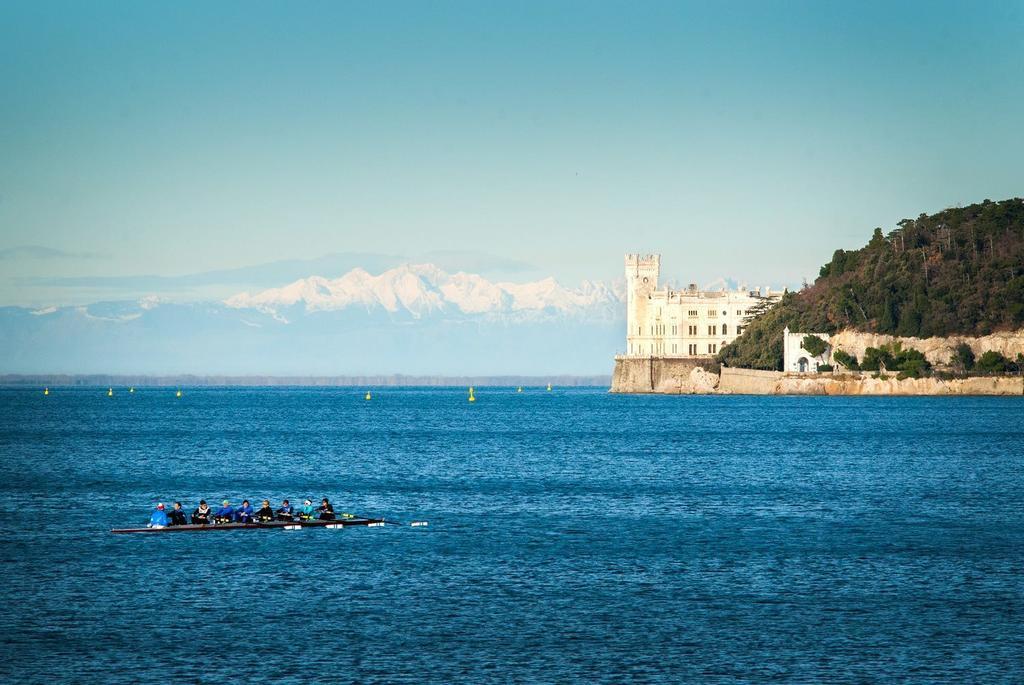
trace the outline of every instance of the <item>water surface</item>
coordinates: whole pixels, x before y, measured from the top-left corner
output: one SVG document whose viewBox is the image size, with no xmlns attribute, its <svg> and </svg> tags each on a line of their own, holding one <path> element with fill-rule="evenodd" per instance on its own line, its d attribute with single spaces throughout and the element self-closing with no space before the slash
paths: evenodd
<svg viewBox="0 0 1024 685">
<path fill-rule="evenodd" d="M 1022 398 L 616 397 L 599 390 L 480 388 L 472 406 L 462 390 L 378 388 L 368 403 L 359 389 L 187 389 L 179 400 L 171 390 L 142 388 L 106 397 L 105 389 L 0 390 L 0 491 L 6 516 L 0 528 L 5 629 L 0 635 L 0 677 L 11 682 L 438 682 L 879 682 L 1021 682 L 1024 678 L 1024 407 Z M 344 511 L 430 521 L 430 527 L 114 536 L 109 528 L 144 524 L 155 501 L 182 500 L 190 512 L 198 500 L 324 497 Z"/>
</svg>

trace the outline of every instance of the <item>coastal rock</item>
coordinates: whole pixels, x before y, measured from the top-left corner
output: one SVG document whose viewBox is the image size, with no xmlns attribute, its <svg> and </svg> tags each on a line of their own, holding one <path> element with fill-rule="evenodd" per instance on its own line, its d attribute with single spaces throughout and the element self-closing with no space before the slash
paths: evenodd
<svg viewBox="0 0 1024 685">
<path fill-rule="evenodd" d="M 654 393 L 675 394 L 709 394 L 714 392 L 718 385 L 719 379 L 718 374 L 706 370 L 700 367 L 693 367 L 688 376 L 674 375 L 668 376 L 655 388 Z"/>
<path fill-rule="evenodd" d="M 725 367 L 718 373 L 683 359 L 634 359 L 625 357 L 617 359 L 611 392 L 624 393 L 792 395 L 936 396 L 947 395 L 987 395 L 1024 396 L 1024 378 L 1017 376 L 976 377 L 944 380 L 932 377 L 899 379 L 894 376 L 876 377 L 872 374 L 799 374 Z"/>
<path fill-rule="evenodd" d="M 717 365 L 711 360 L 690 358 L 674 358 L 640 357 L 623 355 L 616 357 L 610 392 L 636 393 L 691 394 L 713 392 L 718 383 Z"/>
<path fill-rule="evenodd" d="M 956 348 L 962 343 L 969 345 L 977 357 L 988 351 L 997 351 L 1012 360 L 1019 354 L 1024 354 L 1024 330 L 999 332 L 981 337 L 958 336 L 923 338 L 893 336 L 845 330 L 831 336 L 830 343 L 833 350 L 840 349 L 862 360 L 867 347 L 878 347 L 897 341 L 904 347 L 919 350 L 933 365 L 944 366 L 949 364 Z"/>
</svg>

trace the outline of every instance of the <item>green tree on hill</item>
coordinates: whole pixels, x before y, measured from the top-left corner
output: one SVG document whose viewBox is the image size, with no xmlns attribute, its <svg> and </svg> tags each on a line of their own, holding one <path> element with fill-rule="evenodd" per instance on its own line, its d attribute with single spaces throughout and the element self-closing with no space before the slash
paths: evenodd
<svg viewBox="0 0 1024 685">
<path fill-rule="evenodd" d="M 721 350 L 718 361 L 731 366 L 770 369 L 782 369 L 782 328 L 828 333 L 846 329 L 903 336 L 985 335 L 997 330 L 1017 330 L 1024 327 L 1024 199 L 1017 198 L 998 202 L 990 201 L 901 221 L 888 235 L 876 227 L 867 245 L 859 250 L 835 250 L 830 262 L 821 267 L 817 281 L 797 293 L 789 293 L 779 304 L 750 321 L 742 335 Z"/>
<path fill-rule="evenodd" d="M 860 368 L 866 371 L 881 371 L 897 372 L 901 378 L 912 377 L 917 378 L 927 375 L 931 369 L 931 365 L 920 351 L 912 348 L 903 348 L 898 341 L 878 348 L 872 347 L 866 348 Z"/>
<path fill-rule="evenodd" d="M 840 349 L 838 349 L 833 352 L 833 357 L 834 361 L 849 370 L 860 370 L 860 366 L 856 357 Z"/>
<path fill-rule="evenodd" d="M 820 337 L 812 334 L 813 335 L 806 335 L 801 342 L 801 347 L 814 357 L 818 357 L 826 351 L 828 347 L 827 343 Z"/>
<path fill-rule="evenodd" d="M 974 368 L 976 357 L 971 347 L 965 343 L 960 343 L 954 351 L 953 362 L 953 366 L 959 371 L 963 373 L 970 372 Z"/>
<path fill-rule="evenodd" d="M 990 350 L 982 354 L 977 360 L 975 367 L 979 372 L 987 374 L 994 374 L 1005 373 L 1011 370 L 1012 363 L 1003 355 L 999 352 Z"/>
</svg>

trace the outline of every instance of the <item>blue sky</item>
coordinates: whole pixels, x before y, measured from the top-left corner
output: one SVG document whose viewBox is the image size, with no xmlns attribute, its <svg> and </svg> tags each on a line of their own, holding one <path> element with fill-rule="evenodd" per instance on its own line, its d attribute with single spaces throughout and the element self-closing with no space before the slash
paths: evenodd
<svg viewBox="0 0 1024 685">
<path fill-rule="evenodd" d="M 239 289 L 238 268 L 272 285 L 283 259 L 295 269 L 327 270 L 443 255 L 446 265 L 519 280 L 551 274 L 566 282 L 617 277 L 625 251 L 660 251 L 667 276 L 704 283 L 722 275 L 758 284 L 796 284 L 814 274 L 835 248 L 861 246 L 873 227 L 960 203 L 1019 196 L 1024 190 L 1024 3 L 994 3 L 529 3 L 7 2 L 0 15 L 0 304 L 56 304 L 163 293 L 181 297 L 219 296 Z"/>
</svg>

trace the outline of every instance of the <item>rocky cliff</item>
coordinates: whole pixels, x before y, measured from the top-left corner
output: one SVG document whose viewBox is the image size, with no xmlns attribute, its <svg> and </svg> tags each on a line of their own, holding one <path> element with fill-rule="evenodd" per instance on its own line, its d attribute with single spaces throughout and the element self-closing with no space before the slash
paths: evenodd
<svg viewBox="0 0 1024 685">
<path fill-rule="evenodd" d="M 618 393 L 704 394 L 713 392 L 718 383 L 717 365 L 710 361 L 695 359 L 663 358 L 618 356 L 615 360 L 615 364 L 610 391 Z"/>
<path fill-rule="evenodd" d="M 900 380 L 893 376 L 875 378 L 872 374 L 789 374 L 777 372 L 724 368 L 714 392 L 720 394 L 812 395 L 925 396 L 962 395 L 985 395 L 1024 396 L 1024 379 L 1019 376 L 975 377 L 944 380 L 936 378 L 908 378 Z"/>
<path fill-rule="evenodd" d="M 904 349 L 911 348 L 918 350 L 935 366 L 943 367 L 949 364 L 957 346 L 963 343 L 969 345 L 977 357 L 988 351 L 997 351 L 1010 360 L 1016 359 L 1018 354 L 1024 354 L 1024 329 L 1016 331 L 999 332 L 980 337 L 958 336 L 919 338 L 913 337 L 905 337 L 845 330 L 832 335 L 830 341 L 833 350 L 840 349 L 862 360 L 867 347 L 878 347 L 898 340 Z"/>
<path fill-rule="evenodd" d="M 621 393 L 688 394 L 817 395 L 895 395 L 899 396 L 934 395 L 985 395 L 1024 396 L 1024 378 L 1017 376 L 977 377 L 942 380 L 937 378 L 899 379 L 893 376 L 875 378 L 873 374 L 830 373 L 816 374 L 791 374 L 775 371 L 723 368 L 718 373 L 695 360 L 673 359 L 650 359 L 617 357 L 611 392 Z"/>
</svg>

